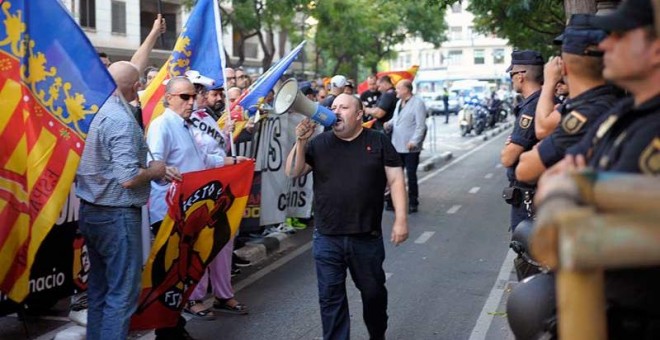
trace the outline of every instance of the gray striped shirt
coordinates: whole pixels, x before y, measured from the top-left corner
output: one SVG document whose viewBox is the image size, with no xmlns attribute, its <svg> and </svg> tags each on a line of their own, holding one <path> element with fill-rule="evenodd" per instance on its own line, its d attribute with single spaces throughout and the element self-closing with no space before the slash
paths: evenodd
<svg viewBox="0 0 660 340">
<path fill-rule="evenodd" d="M 96 115 L 91 124 L 82 156 L 77 172 L 76 180 L 77 182 L 76 193 L 78 197 L 88 202 L 99 205 L 118 207 L 141 206 L 146 204 L 149 196 L 150 186 L 148 182 L 136 188 L 126 189 L 120 184 L 130 180 L 137 176 L 140 168 L 145 168 L 145 162 L 147 158 L 147 148 L 142 131 L 132 114 L 126 110 L 118 97 L 113 95 L 105 103 Z"/>
</svg>

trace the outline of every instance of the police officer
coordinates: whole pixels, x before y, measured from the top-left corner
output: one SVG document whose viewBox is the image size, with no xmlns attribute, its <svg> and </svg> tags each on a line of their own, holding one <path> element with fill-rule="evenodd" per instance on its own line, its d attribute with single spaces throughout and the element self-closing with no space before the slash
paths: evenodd
<svg viewBox="0 0 660 340">
<path fill-rule="evenodd" d="M 511 185 L 503 191 L 503 196 L 507 202 L 512 205 L 511 212 L 511 222 L 510 229 L 514 230 L 519 223 L 532 215 L 531 203 L 535 185 L 518 181 L 515 176 L 515 169 L 522 153 L 531 149 L 537 142 L 534 129 L 534 118 L 537 104 L 541 90 L 541 85 L 543 78 L 543 70 L 544 60 L 539 52 L 529 50 L 512 52 L 512 63 L 507 70 L 511 78 L 514 90 L 523 96 L 523 100 L 514 108 L 514 112 L 518 118 L 513 131 L 507 140 L 501 154 L 501 162 L 507 169 L 507 177 Z"/>
<path fill-rule="evenodd" d="M 568 157 L 543 176 L 550 176 L 567 168 L 581 167 L 586 159 L 589 166 L 599 171 L 612 171 L 636 173 L 654 176 L 660 175 L 660 62 L 660 40 L 653 28 L 653 12 L 650 0 L 629 0 L 623 2 L 616 11 L 609 15 L 594 17 L 591 21 L 593 25 L 610 33 L 598 46 L 604 53 L 604 78 L 632 93 L 632 98 L 621 101 L 605 115 L 601 123 L 595 127 L 589 151 L 576 157 Z M 610 270 L 606 272 L 606 291 L 609 339 L 660 339 L 660 268 L 654 267 L 647 269 Z M 549 274 L 540 274 L 517 286 L 510 295 L 507 306 L 508 320 L 517 339 L 527 339 L 536 338 L 552 330 L 555 300 L 554 291 L 554 277 Z"/>
<path fill-rule="evenodd" d="M 610 109 L 617 100 L 612 86 L 605 83 L 602 74 L 603 63 L 602 52 L 596 47 L 606 36 L 606 32 L 588 25 L 583 21 L 589 19 L 588 15 L 580 14 L 577 21 L 574 14 L 562 36 L 562 57 L 551 58 L 545 66 L 543 87 L 541 98 L 552 100 L 554 93 L 555 86 L 563 77 L 569 88 L 569 98 L 550 114 L 560 118 L 560 123 L 551 134 L 539 142 L 538 146 L 520 155 L 520 161 L 516 169 L 516 177 L 519 181 L 535 183 L 545 170 L 564 158 L 567 148 L 579 142 L 589 128 L 596 122 L 598 117 Z M 579 25 L 571 25 L 576 21 Z"/>
</svg>

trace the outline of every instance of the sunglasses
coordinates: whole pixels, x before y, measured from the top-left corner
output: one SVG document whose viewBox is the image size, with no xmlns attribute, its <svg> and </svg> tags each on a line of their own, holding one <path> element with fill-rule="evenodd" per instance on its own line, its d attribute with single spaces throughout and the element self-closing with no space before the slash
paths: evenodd
<svg viewBox="0 0 660 340">
<path fill-rule="evenodd" d="M 509 73 L 510 77 L 511 78 L 512 78 L 516 75 L 518 74 L 522 74 L 526 73 L 526 70 L 521 70 L 519 71 L 511 72 Z"/>
<path fill-rule="evenodd" d="M 175 93 L 170 95 L 181 97 L 180 98 L 185 101 L 189 101 L 192 97 L 193 100 L 196 100 L 197 94 L 189 94 L 183 93 L 177 94 Z"/>
</svg>

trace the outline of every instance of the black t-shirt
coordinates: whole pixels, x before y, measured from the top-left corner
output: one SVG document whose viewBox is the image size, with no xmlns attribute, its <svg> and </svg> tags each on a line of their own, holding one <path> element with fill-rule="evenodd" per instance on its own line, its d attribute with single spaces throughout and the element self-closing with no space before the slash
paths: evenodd
<svg viewBox="0 0 660 340">
<path fill-rule="evenodd" d="M 373 127 L 374 129 L 379 130 L 383 130 L 383 124 L 388 121 L 393 117 L 396 106 L 397 101 L 396 94 L 395 90 L 392 88 L 381 94 L 376 105 L 376 107 L 380 108 L 387 113 L 382 117 L 377 120 Z"/>
<path fill-rule="evenodd" d="M 312 139 L 307 146 L 304 160 L 312 167 L 314 195 L 315 225 L 320 234 L 335 235 L 362 234 L 381 230 L 382 213 L 384 202 L 383 197 L 387 181 L 384 167 L 402 167 L 402 160 L 391 143 L 384 134 L 364 128 L 360 135 L 350 142 L 337 138 L 333 132 L 325 132 Z"/>
<path fill-rule="evenodd" d="M 381 94 L 379 91 L 375 91 L 367 90 L 360 95 L 360 99 L 366 109 L 367 108 L 375 107 Z"/>
</svg>

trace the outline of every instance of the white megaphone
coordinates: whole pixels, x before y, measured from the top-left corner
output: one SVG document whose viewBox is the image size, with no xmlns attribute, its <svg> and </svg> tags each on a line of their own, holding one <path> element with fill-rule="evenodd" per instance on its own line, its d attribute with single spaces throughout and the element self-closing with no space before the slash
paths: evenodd
<svg viewBox="0 0 660 340">
<path fill-rule="evenodd" d="M 292 111 L 300 113 L 325 126 L 328 127 L 332 126 L 336 121 L 336 116 L 334 112 L 316 102 L 309 100 L 298 88 L 298 82 L 294 79 L 289 79 L 281 86 L 276 95 L 273 102 L 274 110 L 276 114 L 282 114 L 288 111 Z"/>
</svg>

